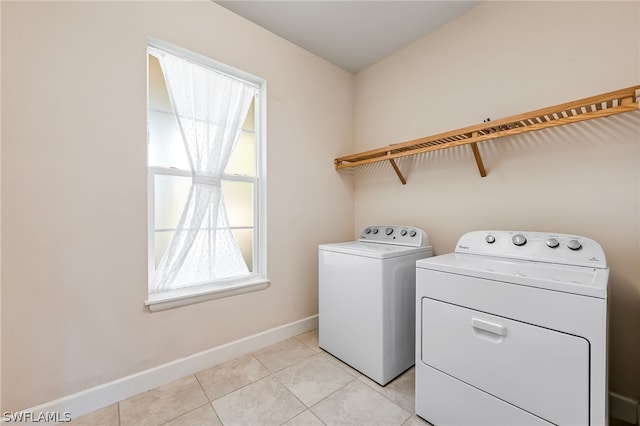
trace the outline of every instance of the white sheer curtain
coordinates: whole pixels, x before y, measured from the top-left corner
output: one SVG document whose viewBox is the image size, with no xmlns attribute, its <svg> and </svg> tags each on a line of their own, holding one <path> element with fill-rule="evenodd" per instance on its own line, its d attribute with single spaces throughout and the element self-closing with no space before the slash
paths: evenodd
<svg viewBox="0 0 640 426">
<path fill-rule="evenodd" d="M 234 146 L 237 141 L 249 108 L 257 89 L 251 85 L 211 70 L 158 49 L 150 49 L 150 53 L 159 58 L 174 112 L 177 118 L 192 172 L 192 182 L 189 196 L 172 239 L 158 266 L 149 286 L 149 293 L 158 293 L 179 288 L 247 274 L 248 270 L 238 246 L 229 228 L 221 187 L 221 178 Z"/>
</svg>

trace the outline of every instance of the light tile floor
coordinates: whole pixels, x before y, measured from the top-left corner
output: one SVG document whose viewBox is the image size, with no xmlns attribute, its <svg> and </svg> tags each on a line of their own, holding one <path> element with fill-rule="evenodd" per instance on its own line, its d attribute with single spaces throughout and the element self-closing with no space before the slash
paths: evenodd
<svg viewBox="0 0 640 426">
<path fill-rule="evenodd" d="M 318 348 L 318 331 L 314 330 L 300 335 L 132 397 L 75 419 L 70 423 L 75 426 L 98 426 L 165 425 L 169 426 L 210 425 L 245 425 L 250 426 L 273 425 L 302 426 L 325 425 L 393 425 L 412 426 L 429 424 L 414 414 L 414 372 L 413 368 L 383 387 Z"/>
</svg>

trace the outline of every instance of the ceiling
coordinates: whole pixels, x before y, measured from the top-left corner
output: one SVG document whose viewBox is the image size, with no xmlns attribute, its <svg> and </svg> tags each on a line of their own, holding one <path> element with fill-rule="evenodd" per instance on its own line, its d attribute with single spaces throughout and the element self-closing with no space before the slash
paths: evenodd
<svg viewBox="0 0 640 426">
<path fill-rule="evenodd" d="M 466 12 L 480 3 L 480 1 L 435 1 L 429 0 L 415 1 L 368 1 L 364 0 L 318 1 L 309 0 L 287 1 L 243 1 L 214 1 L 222 6 L 303 48 L 354 74 L 366 68 Z"/>
</svg>

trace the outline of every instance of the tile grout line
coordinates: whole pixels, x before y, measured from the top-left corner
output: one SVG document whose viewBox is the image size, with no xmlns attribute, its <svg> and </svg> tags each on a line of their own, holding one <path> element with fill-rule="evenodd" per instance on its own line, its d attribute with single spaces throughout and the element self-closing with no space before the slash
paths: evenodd
<svg viewBox="0 0 640 426">
<path fill-rule="evenodd" d="M 250 356 L 262 367 L 270 373 L 265 376 L 259 378 L 246 384 L 239 387 L 229 392 L 219 396 L 214 399 L 209 398 L 208 394 L 207 394 L 202 385 L 197 377 L 198 373 L 194 374 L 204 393 L 213 409 L 219 420 L 220 418 L 218 414 L 213 405 L 214 402 L 218 400 L 228 396 L 245 388 L 261 381 L 273 375 L 273 373 L 256 358 L 253 355 L 253 353 L 249 353 L 241 356 Z M 222 364 L 224 363 L 221 363 L 200 371 L 204 371 Z M 233 359 L 228 361 L 233 361 L 238 358 Z"/>
<path fill-rule="evenodd" d="M 303 401 L 284 383 L 274 376 L 274 373 L 271 373 L 272 378 L 279 383 L 297 400 L 305 407 L 302 411 L 296 414 L 281 424 L 283 425 L 294 418 L 300 415 L 306 411 L 308 411 L 314 415 L 324 426 L 325 423 L 320 419 L 319 419 L 317 415 L 311 411 L 311 407 L 309 406 Z M 279 372 L 283 371 L 292 367 L 304 361 L 319 355 L 320 354 L 314 354 L 314 355 L 299 361 L 289 366 L 278 371 Z"/>
<path fill-rule="evenodd" d="M 314 407 L 330 397 L 352 383 L 357 380 L 359 380 L 359 377 L 353 377 L 353 379 L 339 388 L 332 392 L 328 395 L 318 401 L 310 407 L 308 407 L 311 412 L 319 419 L 322 421 L 315 412 L 312 411 L 311 408 Z"/>
<path fill-rule="evenodd" d="M 305 407 L 303 410 L 286 421 L 288 421 L 308 410 L 317 418 L 317 417 L 304 402 L 299 399 L 287 386 L 275 377 L 276 373 L 283 371 L 313 357 L 322 355 L 323 351 L 318 347 L 319 351 L 314 347 L 297 338 L 300 334 L 291 337 L 308 349 L 312 351 L 312 354 L 289 365 L 276 371 L 270 369 L 255 356 L 255 352 L 250 352 L 246 354 L 250 356 L 261 366 L 270 373 L 269 374 L 214 399 L 210 399 L 202 384 L 197 376 L 198 372 L 191 375 L 195 379 L 208 402 L 193 409 L 180 414 L 175 417 L 162 422 L 158 425 L 163 425 L 191 412 L 201 408 L 205 405 L 210 405 L 217 418 L 222 422 L 213 404 L 217 400 L 227 396 L 268 378 L 274 380 L 280 384 L 298 401 Z M 125 400 L 117 401 L 118 407 L 118 425 L 122 426 L 121 403 Z M 214 368 L 223 363 L 219 363 L 200 371 L 206 371 L 208 368 Z M 178 379 L 179 380 L 186 379 L 189 375 Z M 340 368 L 345 371 L 347 371 L 337 364 L 336 367 Z M 140 394 L 154 390 L 150 389 Z M 236 356 L 233 360 L 240 358 Z M 354 381 L 358 378 L 354 376 Z M 282 342 L 289 339 L 283 339 Z"/>
<path fill-rule="evenodd" d="M 304 407 L 302 410 L 289 418 L 283 424 L 291 420 L 307 411 L 317 419 L 320 423 L 325 424 L 325 422 L 321 419 L 312 411 L 312 407 L 316 406 L 341 390 L 357 381 L 378 394 L 395 406 L 407 413 L 408 417 L 403 420 L 402 425 L 409 421 L 414 416 L 415 412 L 410 412 L 397 402 L 392 400 L 378 389 L 363 381 L 363 378 L 368 378 L 347 364 L 323 350 L 317 346 L 312 346 L 299 339 L 298 336 L 292 336 L 295 340 L 306 348 L 312 351 L 312 353 L 279 370 L 273 371 L 257 358 L 254 351 L 246 354 L 269 374 L 231 391 L 212 400 L 204 389 L 203 382 L 198 378 L 197 374 L 203 371 L 214 368 L 222 363 L 217 364 L 192 374 L 205 396 L 208 403 L 202 405 L 161 423 L 163 425 L 191 412 L 200 409 L 206 405 L 210 405 L 216 417 L 220 423 L 223 423 L 213 405 L 215 401 L 262 381 L 268 378 L 278 383 Z M 313 404 L 309 406 L 303 401 L 284 383 L 276 377 L 276 374 L 296 366 L 313 358 L 324 359 L 333 366 L 352 376 L 350 381 Z M 118 424 L 122 426 L 121 417 L 121 405 L 119 400 L 118 405 Z M 324 358 L 332 356 L 333 360 Z M 232 361 L 241 357 L 235 357 Z M 409 369 L 403 373 L 406 374 Z"/>
<path fill-rule="evenodd" d="M 201 408 L 207 405 L 210 405 L 210 402 L 209 402 L 194 408 L 188 411 L 182 413 L 175 417 L 162 422 L 157 425 L 160 426 L 165 425 L 168 423 L 175 420 L 184 415 L 188 414 Z M 215 410 L 214 408 L 214 412 L 215 414 Z M 217 412 L 216 415 L 217 417 Z"/>
<path fill-rule="evenodd" d="M 358 376 L 358 380 L 369 388 L 375 391 L 383 397 L 394 404 L 398 406 L 406 412 L 408 412 L 407 410 L 395 401 L 394 401 L 381 392 L 377 389 L 371 386 L 359 378 L 364 377 L 376 383 L 373 379 L 363 375 L 359 377 Z M 409 369 L 406 370 L 406 371 L 399 376 L 395 378 L 384 386 L 382 386 L 382 389 L 385 389 L 385 386 L 389 385 L 389 384 L 398 379 L 403 375 L 407 373 Z M 413 412 L 409 412 L 410 416 L 414 414 L 415 414 L 415 406 Z"/>
<path fill-rule="evenodd" d="M 194 409 L 188 412 L 188 413 L 196 410 L 201 408 L 206 405 L 209 405 L 213 411 L 215 416 L 220 422 L 222 425 L 222 421 L 221 421 L 219 416 L 213 405 L 213 402 L 209 397 L 200 380 L 197 376 L 198 372 L 193 374 L 202 391 L 207 399 L 208 403 Z M 215 366 L 215 365 L 211 367 L 209 368 L 214 368 Z M 200 370 L 203 371 L 205 370 Z"/>
<path fill-rule="evenodd" d="M 323 351 L 318 347 L 319 351 L 314 348 L 298 338 L 299 335 L 292 337 L 297 341 L 307 348 L 313 351 L 313 354 L 297 361 L 277 371 L 273 371 L 266 366 L 251 352 L 251 355 L 256 361 L 270 372 L 270 375 L 265 377 L 260 380 L 270 377 L 284 387 L 304 408 L 303 410 L 297 413 L 282 423 L 282 425 L 305 412 L 308 411 L 325 426 L 325 423 L 311 410 L 311 406 L 309 406 L 300 399 L 297 395 L 275 376 L 275 374 L 286 370 L 317 356 L 321 356 Z M 336 365 L 337 369 L 342 367 Z M 358 378 L 355 376 L 354 380 Z M 258 382 L 259 380 L 253 383 L 251 384 Z M 316 404 L 320 402 L 319 400 Z"/>
</svg>

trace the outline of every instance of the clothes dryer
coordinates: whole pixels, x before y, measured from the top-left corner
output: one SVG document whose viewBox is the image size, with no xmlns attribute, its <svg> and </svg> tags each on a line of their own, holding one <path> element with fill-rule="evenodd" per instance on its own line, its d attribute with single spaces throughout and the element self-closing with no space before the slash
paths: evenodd
<svg viewBox="0 0 640 426">
<path fill-rule="evenodd" d="M 598 243 L 588 238 L 574 235 L 533 232 L 498 231 L 478 231 L 465 234 L 458 241 L 455 252 L 417 261 L 416 308 L 416 414 L 435 425 L 607 425 L 607 315 L 608 269 L 604 252 Z"/>
<path fill-rule="evenodd" d="M 432 250 L 425 232 L 417 228 L 406 226 L 368 226 L 356 241 L 319 245 L 319 347 L 331 354 L 380 384 L 384 385 L 414 364 L 415 356 L 415 265 L 417 260 L 431 256 Z"/>
</svg>

